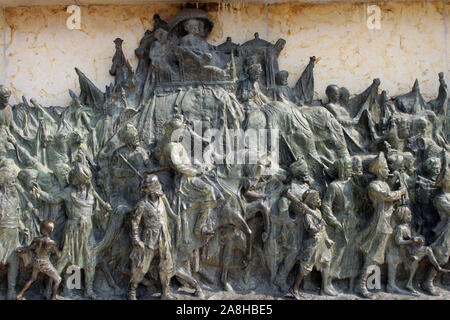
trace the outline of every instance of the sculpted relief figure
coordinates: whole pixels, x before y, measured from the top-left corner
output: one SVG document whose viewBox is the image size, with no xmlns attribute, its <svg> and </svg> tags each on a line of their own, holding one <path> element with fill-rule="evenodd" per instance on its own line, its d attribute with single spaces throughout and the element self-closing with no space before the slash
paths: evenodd
<svg viewBox="0 0 450 320">
<path fill-rule="evenodd" d="M 288 79 L 289 75 L 288 71 L 282 70 L 284 71 L 279 71 L 276 75 L 276 82 L 277 86 L 276 93 L 276 99 L 279 101 L 284 101 L 282 102 L 289 101 L 295 103 L 297 102 L 297 96 L 296 98 L 295 93 L 288 85 Z"/>
<path fill-rule="evenodd" d="M 345 95 L 345 91 L 343 91 L 336 85 L 329 85 L 326 89 L 326 94 L 328 98 L 329 102 L 325 106 L 336 118 L 341 125 L 345 128 L 344 131 L 349 139 L 353 140 L 355 137 L 356 139 L 355 145 L 356 143 L 360 147 L 360 140 L 358 137 L 357 128 L 361 122 L 367 123 L 367 127 L 370 135 L 370 140 L 374 140 L 379 137 L 376 132 L 375 126 L 372 120 L 369 112 L 365 109 L 361 108 L 359 112 L 353 117 L 350 114 L 346 107 L 341 104 L 343 100 L 342 99 L 346 97 L 341 97 L 341 95 Z"/>
<path fill-rule="evenodd" d="M 294 88 L 289 88 L 288 82 L 289 72 L 285 70 L 280 71 L 275 74 L 275 81 L 276 85 L 275 92 L 275 100 L 285 102 L 285 103 L 290 102 L 300 106 L 307 105 L 312 105 L 313 101 L 314 93 L 314 86 L 313 69 L 315 64 L 317 60 L 315 56 L 311 56 L 308 64 L 298 80 Z"/>
<path fill-rule="evenodd" d="M 130 64 L 126 58 L 122 50 L 122 46 L 123 40 L 117 37 L 114 41 L 116 51 L 113 57 L 112 61 L 113 63 L 109 72 L 113 76 L 115 76 L 115 80 L 114 87 L 116 91 L 120 91 L 121 88 L 127 85 L 130 78 L 133 74 L 132 68 Z"/>
<path fill-rule="evenodd" d="M 300 242 L 302 234 L 302 229 L 300 224 L 303 214 L 297 206 L 291 206 L 292 202 L 286 193 L 282 195 L 277 204 L 278 216 L 271 215 L 272 227 L 271 233 L 275 241 L 274 261 L 271 265 L 271 281 L 275 283 L 282 291 L 287 291 L 286 284 L 289 273 L 295 265 L 298 255 L 298 246 Z M 296 199 L 302 199 L 303 193 L 309 189 L 312 182 L 307 163 L 304 158 L 301 158 L 290 165 L 289 169 L 291 177 L 291 181 L 287 188 L 290 195 L 296 196 Z M 296 218 L 292 218 L 290 212 L 291 207 L 296 214 Z M 283 257 L 282 261 L 278 262 L 278 256 Z"/>
<path fill-rule="evenodd" d="M 417 197 L 416 212 L 418 211 L 416 219 L 417 224 L 415 229 L 424 236 L 427 244 L 431 243 L 434 236 L 433 228 L 439 220 L 439 215 L 433 204 L 433 198 L 437 195 L 439 188 L 436 183 L 440 173 L 442 164 L 440 158 L 432 157 L 434 158 L 428 158 L 422 165 L 422 174 L 419 174 L 416 181 Z"/>
<path fill-rule="evenodd" d="M 413 285 L 413 280 L 420 262 L 426 255 L 432 265 L 437 271 L 446 272 L 450 272 L 450 270 L 441 268 L 434 255 L 433 251 L 430 247 L 424 246 L 424 238 L 421 236 L 413 236 L 410 226 L 411 218 L 411 210 L 406 206 L 399 206 L 394 213 L 394 218 L 397 223 L 392 236 L 387 247 L 386 258 L 388 265 L 388 292 L 395 293 L 408 293 L 396 286 L 397 267 L 401 262 L 409 272 L 409 277 L 405 288 L 413 295 L 419 295 L 418 291 L 416 291 Z"/>
<path fill-rule="evenodd" d="M 8 102 L 11 95 L 11 91 L 6 87 L 0 84 L 0 130 L 1 134 L 0 143 L 0 156 L 14 158 L 14 148 L 13 144 L 17 141 L 13 134 L 20 134 L 19 130 L 15 124 L 11 107 Z"/>
<path fill-rule="evenodd" d="M 351 157 L 347 157 L 339 159 L 335 162 L 335 166 L 338 173 L 338 178 L 329 185 L 324 197 L 322 207 L 323 216 L 328 225 L 330 226 L 329 233 L 330 238 L 336 243 L 331 262 L 330 273 L 332 278 L 345 279 L 350 279 L 350 290 L 353 290 L 353 283 L 359 273 L 359 269 L 361 261 L 361 257 L 356 245 L 356 240 L 360 227 L 360 215 L 358 211 L 358 198 L 360 195 L 356 192 L 352 178 L 353 170 L 353 163 Z"/>
<path fill-rule="evenodd" d="M 131 261 L 131 276 L 128 297 L 131 300 L 136 300 L 136 290 L 138 285 L 143 279 L 149 269 L 154 257 L 159 255 L 159 274 L 162 290 L 161 299 L 174 299 L 170 292 L 170 280 L 174 273 L 174 263 L 172 255 L 172 242 L 168 227 L 168 217 L 170 217 L 179 223 L 179 217 L 173 213 L 169 203 L 163 192 L 157 176 L 152 174 L 147 174 L 141 184 L 141 188 L 144 193 L 144 198 L 139 201 L 131 218 L 131 236 L 133 247 L 130 257 Z M 142 223 L 142 233 L 139 231 Z"/>
<path fill-rule="evenodd" d="M 178 42 L 174 47 L 175 54 L 182 67 L 182 77 L 186 80 L 198 79 L 211 80 L 221 79 L 228 75 L 230 64 L 227 69 L 217 50 L 205 40 L 210 33 L 214 25 L 213 21 L 202 11 L 193 9 L 187 9 L 183 12 L 181 12 L 171 21 L 170 32 L 179 36 Z"/>
<path fill-rule="evenodd" d="M 138 187 L 140 182 L 140 178 L 136 174 L 129 166 L 130 163 L 138 172 L 143 173 L 150 166 L 149 154 L 141 145 L 138 133 L 136 129 L 132 124 L 128 123 L 117 133 L 120 141 L 123 145 L 116 149 L 112 154 L 110 162 L 112 169 L 112 176 L 113 182 L 111 194 L 112 202 L 120 213 L 130 212 L 139 199 Z"/>
<path fill-rule="evenodd" d="M 434 231 L 437 236 L 436 238 L 430 246 L 434 254 L 439 265 L 442 266 L 448 262 L 450 254 L 450 231 L 449 220 L 450 206 L 450 172 L 446 161 L 444 164 L 443 169 L 439 178 L 438 184 L 442 191 L 433 199 L 433 204 L 439 213 L 440 219 L 439 223 L 435 226 Z M 429 268 L 425 282 L 421 285 L 424 290 L 432 295 L 438 295 L 433 282 L 439 268 Z"/>
<path fill-rule="evenodd" d="M 25 285 L 16 298 L 18 300 L 22 300 L 24 294 L 30 287 L 40 273 L 43 273 L 53 280 L 53 285 L 51 299 L 54 300 L 58 300 L 57 291 L 61 282 L 61 277 L 56 269 L 50 261 L 50 256 L 53 251 L 58 258 L 60 258 L 60 254 L 57 243 L 49 237 L 54 229 L 54 222 L 45 219 L 41 224 L 41 232 L 43 236 L 35 238 L 30 245 L 24 248 L 20 248 L 15 251 L 19 254 L 25 254 L 30 251 L 35 250 L 35 255 L 33 263 L 33 269 L 31 278 Z"/>
<path fill-rule="evenodd" d="M 364 261 L 359 282 L 356 289 L 358 294 L 366 298 L 371 298 L 366 285 L 368 276 L 370 275 L 370 271 L 369 267 L 373 265 L 380 265 L 384 263 L 386 247 L 393 231 L 391 224 L 391 218 L 393 211 L 393 202 L 400 199 L 402 195 L 405 195 L 407 191 L 404 187 L 398 191 L 391 191 L 389 186 L 386 181 L 389 174 L 389 170 L 384 153 L 380 152 L 370 166 L 370 172 L 376 176 L 376 179 L 369 184 L 368 189 L 368 195 L 373 207 L 373 214 L 369 223 L 365 229 L 358 235 L 357 241 L 364 257 Z"/>
<path fill-rule="evenodd" d="M 111 211 L 110 205 L 103 201 L 93 189 L 91 184 L 92 174 L 91 170 L 85 165 L 77 163 L 70 173 L 70 186 L 57 193 L 53 193 L 49 194 L 38 189 L 40 198 L 49 203 L 55 204 L 64 203 L 66 209 L 67 219 L 64 231 L 62 252 L 56 268 L 59 274 L 69 265 L 73 265 L 77 266 L 85 271 L 85 295 L 90 298 L 95 299 L 99 298 L 94 292 L 93 286 L 95 271 L 94 241 L 92 231 L 92 218 L 94 206 L 94 199 L 97 199 L 106 210 Z"/>
<path fill-rule="evenodd" d="M 176 185 L 179 204 L 178 205 L 182 210 L 182 214 L 181 218 L 182 222 L 183 242 L 189 243 L 189 228 L 186 216 L 192 211 L 199 211 L 195 224 L 194 231 L 194 235 L 199 238 L 206 237 L 212 235 L 213 231 L 209 229 L 207 222 L 211 209 L 216 205 L 216 198 L 213 188 L 200 178 L 206 168 L 198 168 L 194 167 L 190 157 L 182 142 L 176 140 L 177 134 L 176 130 L 182 130 L 185 126 L 184 119 L 180 116 L 176 115 L 166 123 L 164 137 L 158 150 L 159 164 L 163 167 L 170 167 L 176 174 Z"/>
<path fill-rule="evenodd" d="M 322 216 L 320 208 L 321 204 L 320 195 L 318 191 L 310 189 L 303 193 L 302 202 L 288 191 L 287 195 L 294 204 L 299 207 L 303 214 L 302 218 L 306 234 L 303 242 L 303 246 L 300 258 L 300 263 L 297 275 L 292 289 L 292 293 L 295 299 L 299 300 L 301 296 L 298 291 L 303 278 L 311 272 L 315 268 L 322 273 L 322 294 L 334 296 L 337 294 L 331 283 L 329 271 L 330 262 L 334 243 L 328 236 L 325 228 L 326 223 Z"/>
<path fill-rule="evenodd" d="M 0 264 L 7 267 L 7 282 L 8 288 L 7 295 L 7 299 L 11 300 L 15 299 L 15 291 L 17 276 L 18 276 L 19 260 L 15 250 L 21 246 L 19 238 L 19 232 L 24 231 L 24 227 L 20 219 L 19 194 L 16 186 L 17 168 L 10 159 L 0 158 Z"/>
<path fill-rule="evenodd" d="M 261 91 L 260 86 L 258 81 L 260 76 L 262 72 L 262 68 L 260 64 L 252 64 L 247 70 L 248 77 L 238 84 L 237 96 L 244 105 L 247 113 L 247 118 L 249 113 L 253 110 L 257 109 L 265 104 L 270 102 L 270 99 Z"/>
</svg>

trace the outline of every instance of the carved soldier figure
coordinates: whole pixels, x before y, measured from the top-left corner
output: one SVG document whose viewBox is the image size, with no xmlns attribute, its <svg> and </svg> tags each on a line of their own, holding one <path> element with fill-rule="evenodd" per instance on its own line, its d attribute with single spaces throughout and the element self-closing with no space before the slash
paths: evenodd
<svg viewBox="0 0 450 320">
<path fill-rule="evenodd" d="M 124 145 L 115 150 L 112 155 L 111 162 L 113 168 L 112 172 L 113 180 L 112 200 L 115 207 L 120 207 L 120 211 L 128 212 L 131 211 L 139 199 L 138 188 L 140 180 L 125 161 L 132 165 L 137 171 L 142 173 L 149 167 L 150 163 L 148 152 L 141 146 L 137 129 L 132 124 L 128 123 L 119 131 L 118 135 L 120 140 Z"/>
<path fill-rule="evenodd" d="M 59 274 L 63 271 L 68 264 L 77 266 L 85 271 L 85 295 L 92 299 L 99 299 L 93 290 L 93 286 L 95 271 L 95 259 L 93 247 L 94 247 L 92 229 L 92 218 L 94 207 L 94 199 L 97 199 L 101 205 L 109 212 L 111 208 L 109 204 L 102 200 L 100 196 L 93 190 L 91 185 L 92 173 L 90 169 L 85 165 L 80 163 L 76 163 L 70 174 L 70 185 L 58 193 L 47 193 L 38 189 L 39 195 L 43 200 L 51 204 L 57 204 L 64 203 L 68 220 L 66 222 L 63 239 L 63 246 L 61 258 L 57 264 L 57 269 Z"/>
<path fill-rule="evenodd" d="M 300 256 L 300 264 L 294 284 L 291 291 L 295 299 L 300 300 L 299 287 L 304 277 L 306 276 L 315 268 L 322 273 L 322 294 L 334 296 L 338 294 L 333 288 L 329 279 L 329 269 L 332 253 L 333 241 L 329 239 L 325 228 L 326 223 L 322 216 L 320 208 L 321 202 L 319 192 L 313 189 L 306 190 L 302 197 L 303 202 L 298 199 L 288 191 L 286 195 L 302 213 L 302 219 L 306 233 L 303 242 L 302 252 Z"/>
<path fill-rule="evenodd" d="M 417 134 L 409 139 L 407 140 L 415 142 L 419 151 L 421 151 L 421 155 L 424 162 L 429 158 L 434 157 L 439 157 L 443 146 L 447 151 L 448 149 L 447 145 L 440 146 L 435 140 L 432 134 L 432 129 L 429 121 L 422 117 L 415 120 L 416 130 Z"/>
<path fill-rule="evenodd" d="M 393 210 L 393 202 L 399 200 L 401 196 L 406 194 L 407 190 L 403 188 L 398 191 L 391 191 L 389 186 L 386 181 L 389 174 L 389 170 L 384 153 L 380 152 L 378 156 L 373 160 L 369 170 L 372 174 L 376 175 L 376 179 L 369 184 L 368 189 L 368 195 L 373 207 L 373 215 L 367 227 L 358 235 L 357 240 L 360 249 L 363 253 L 364 257 L 364 262 L 359 282 L 356 289 L 357 293 L 365 298 L 371 298 L 366 285 L 367 279 L 369 275 L 369 267 L 373 265 L 380 265 L 384 263 L 385 259 L 385 250 L 390 237 L 393 231 L 391 224 L 391 217 Z"/>
<path fill-rule="evenodd" d="M 385 90 L 383 90 L 381 94 L 380 101 L 380 106 L 381 110 L 380 113 L 379 128 L 383 135 L 384 134 L 385 134 L 388 128 L 389 121 L 391 118 L 395 113 L 395 106 L 393 102 L 389 99 Z"/>
<path fill-rule="evenodd" d="M 361 203 L 365 201 L 366 192 L 366 188 L 369 182 L 369 176 L 366 172 L 365 174 L 361 157 L 355 156 L 353 157 L 352 158 L 352 173 L 353 171 L 352 180 L 353 180 L 355 189 L 364 197 L 361 199 L 359 199 L 360 204 Z"/>
<path fill-rule="evenodd" d="M 12 112 L 11 107 L 8 102 L 11 95 L 11 91 L 6 87 L 2 85 L 0 85 L 0 127 L 5 127 L 8 131 L 9 134 L 15 133 L 19 133 L 20 132 L 18 128 L 16 127 L 13 116 Z"/>
<path fill-rule="evenodd" d="M 249 66 L 247 70 L 248 77 L 240 82 L 239 82 L 236 94 L 237 97 L 243 105 L 245 116 L 242 126 L 244 129 L 251 128 L 254 122 L 258 123 L 258 110 L 264 105 L 271 101 L 262 91 L 260 87 L 259 80 L 262 73 L 262 68 L 260 64 L 254 63 Z"/>
<path fill-rule="evenodd" d="M 302 212 L 294 205 L 291 206 L 292 202 L 284 193 L 278 202 L 278 216 L 271 215 L 272 235 L 276 242 L 275 250 L 273 259 L 280 255 L 284 254 L 284 258 L 279 267 L 277 261 L 270 264 L 271 279 L 283 292 L 286 288 L 286 281 L 289 273 L 294 266 L 298 256 L 300 238 L 302 234 L 298 225 L 302 218 Z M 309 189 L 312 179 L 309 172 L 307 163 L 303 157 L 290 165 L 289 169 L 292 179 L 288 189 L 296 198 L 301 199 L 305 191 Z M 296 214 L 295 219 L 291 218 L 290 213 L 290 207 Z"/>
<path fill-rule="evenodd" d="M 103 186 L 107 194 L 110 194 L 110 200 L 114 210 L 109 217 L 103 240 L 98 245 L 97 250 L 104 251 L 111 249 L 112 260 L 118 262 L 116 267 L 122 274 L 129 274 L 128 266 L 129 258 L 128 260 L 129 253 L 132 249 L 129 237 L 129 233 L 124 222 L 126 216 L 133 211 L 137 203 L 140 199 L 140 191 L 139 187 L 141 179 L 136 173 L 140 174 L 146 171 L 150 165 L 149 154 L 141 145 L 138 132 L 132 123 L 127 123 L 118 133 L 118 138 L 123 145 L 113 151 L 110 161 L 110 166 L 102 168 L 98 176 L 102 178 Z"/>
<path fill-rule="evenodd" d="M 81 162 L 86 165 L 93 164 L 93 160 L 91 155 L 87 147 L 85 138 L 78 130 L 74 130 L 71 134 L 69 138 L 69 143 L 68 147 L 70 162 L 72 163 L 77 162 Z"/>
<path fill-rule="evenodd" d="M 50 236 L 54 229 L 54 223 L 49 220 L 44 220 L 41 224 L 41 232 L 43 236 L 41 237 L 34 238 L 30 245 L 16 250 L 17 254 L 25 254 L 31 251 L 36 252 L 33 261 L 33 266 L 32 275 L 30 279 L 23 288 L 16 298 L 18 300 L 24 300 L 23 295 L 37 278 L 40 273 L 43 273 L 53 280 L 53 284 L 51 300 L 58 300 L 57 291 L 61 282 L 61 278 L 55 267 L 53 265 L 50 260 L 51 253 L 54 252 L 57 258 L 60 259 L 60 253 L 57 244 Z"/>
<path fill-rule="evenodd" d="M 347 127 L 357 124 L 356 120 L 351 119 L 349 112 L 340 104 L 340 91 L 338 85 L 328 85 L 326 89 L 326 94 L 328 99 L 328 103 L 325 106 L 336 118 L 341 124 Z"/>
<path fill-rule="evenodd" d="M 159 255 L 159 273 L 162 289 L 161 299 L 174 299 L 170 292 L 170 280 L 174 273 L 174 263 L 172 255 L 172 248 L 171 237 L 168 227 L 168 215 L 179 224 L 179 217 L 172 210 L 163 192 L 157 176 L 152 174 L 147 174 L 141 184 L 141 189 L 144 193 L 143 199 L 139 201 L 131 217 L 131 237 L 133 248 L 130 256 L 131 262 L 131 276 L 128 297 L 131 300 L 136 300 L 136 290 L 138 285 L 144 278 L 150 267 L 152 261 L 155 256 Z M 142 232 L 139 230 L 142 224 Z"/>
<path fill-rule="evenodd" d="M 210 237 L 214 232 L 209 229 L 207 222 L 210 212 L 216 203 L 216 199 L 213 187 L 200 178 L 206 168 L 195 168 L 192 164 L 191 159 L 181 141 L 176 140 L 172 135 L 176 130 L 186 128 L 182 115 L 175 115 L 172 119 L 166 122 L 164 137 L 158 146 L 157 155 L 161 167 L 169 167 L 177 173 L 179 179 L 176 183 L 177 193 L 179 197 L 180 205 L 184 209 L 181 211 L 185 214 L 193 210 L 199 210 L 194 229 L 194 235 L 199 238 L 206 237 Z M 190 241 L 188 232 L 187 219 L 182 216 L 181 218 L 183 226 L 183 240 L 186 244 Z"/>
</svg>

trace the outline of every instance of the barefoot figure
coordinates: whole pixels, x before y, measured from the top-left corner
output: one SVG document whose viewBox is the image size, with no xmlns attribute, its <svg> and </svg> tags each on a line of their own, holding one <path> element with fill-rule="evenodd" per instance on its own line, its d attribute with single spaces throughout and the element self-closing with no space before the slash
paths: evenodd
<svg viewBox="0 0 450 320">
<path fill-rule="evenodd" d="M 41 224 L 41 232 L 43 236 L 35 238 L 30 245 L 16 250 L 17 254 L 24 254 L 34 250 L 33 268 L 32 275 L 16 298 L 18 300 L 24 300 L 23 296 L 37 278 L 40 273 L 43 273 L 52 279 L 53 281 L 51 300 L 58 300 L 57 295 L 57 291 L 61 282 L 61 278 L 55 267 L 53 265 L 50 260 L 51 253 L 54 252 L 57 258 L 60 259 L 60 252 L 56 243 L 50 236 L 54 229 L 54 223 L 49 220 L 44 220 Z"/>
</svg>

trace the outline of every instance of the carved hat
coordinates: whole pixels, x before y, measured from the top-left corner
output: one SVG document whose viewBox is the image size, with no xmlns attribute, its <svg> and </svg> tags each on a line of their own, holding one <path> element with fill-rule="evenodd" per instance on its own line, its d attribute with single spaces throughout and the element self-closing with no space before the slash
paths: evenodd
<svg viewBox="0 0 450 320">
<path fill-rule="evenodd" d="M 173 117 L 164 124 L 164 129 L 167 131 L 172 131 L 183 127 L 184 123 L 184 118 L 182 114 L 176 113 Z"/>
<path fill-rule="evenodd" d="M 369 172 L 373 174 L 377 175 L 380 169 L 387 166 L 387 161 L 385 156 L 383 152 L 380 152 L 377 156 L 372 162 L 369 168 Z"/>
<path fill-rule="evenodd" d="M 199 9 L 193 8 L 185 8 L 177 13 L 169 22 L 169 34 L 175 34 L 179 37 L 186 35 L 186 31 L 184 30 L 183 23 L 191 19 L 196 19 L 204 21 L 205 30 L 204 39 L 211 33 L 214 23 L 205 11 Z"/>
<path fill-rule="evenodd" d="M 139 142 L 139 137 L 138 132 L 134 125 L 127 123 L 119 132 L 119 139 L 125 143 L 131 143 L 135 144 Z"/>
<path fill-rule="evenodd" d="M 306 160 L 302 157 L 300 157 L 297 161 L 294 162 L 289 166 L 289 170 L 292 175 L 296 177 L 298 176 L 305 177 L 309 176 L 308 164 L 307 164 Z"/>
<path fill-rule="evenodd" d="M 70 173 L 70 178 L 71 184 L 89 184 L 91 180 L 92 176 L 92 172 L 88 166 L 81 163 L 76 163 Z"/>
<path fill-rule="evenodd" d="M 153 191 L 161 191 L 161 184 L 160 184 L 158 176 L 154 174 L 146 173 L 141 183 L 141 189 L 146 188 L 147 188 Z"/>
<path fill-rule="evenodd" d="M 311 199 L 314 197 L 318 196 L 320 200 L 320 195 L 319 191 L 318 191 L 314 189 L 309 189 L 305 191 L 302 196 L 302 200 L 307 203 L 310 203 Z"/>
</svg>

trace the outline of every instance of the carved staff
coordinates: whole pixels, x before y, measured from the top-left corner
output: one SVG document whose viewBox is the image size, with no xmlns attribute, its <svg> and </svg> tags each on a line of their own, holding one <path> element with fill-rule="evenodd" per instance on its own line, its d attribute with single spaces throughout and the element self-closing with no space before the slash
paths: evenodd
<svg viewBox="0 0 450 320">
<path fill-rule="evenodd" d="M 120 152 L 119 155 L 119 156 L 128 167 L 142 180 L 144 179 L 144 178 L 134 166 L 130 163 L 129 162 Z"/>
</svg>

